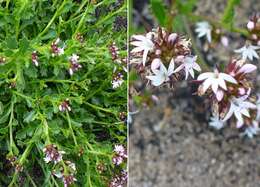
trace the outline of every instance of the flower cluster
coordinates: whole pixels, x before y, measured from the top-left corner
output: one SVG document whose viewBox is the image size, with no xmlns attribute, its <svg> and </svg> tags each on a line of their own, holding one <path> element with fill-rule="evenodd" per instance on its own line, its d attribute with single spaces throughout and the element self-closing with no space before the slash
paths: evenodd
<svg viewBox="0 0 260 187">
<path fill-rule="evenodd" d="M 59 106 L 59 110 L 62 112 L 69 111 L 71 111 L 71 108 L 69 104 L 69 99 L 66 99 L 66 100 L 62 102 Z"/>
<path fill-rule="evenodd" d="M 214 42 L 214 41 L 219 42 L 225 47 L 227 47 L 229 44 L 229 40 L 227 36 L 223 33 L 221 29 L 215 27 L 208 22 L 206 21 L 201 21 L 203 22 L 198 22 L 196 25 L 195 32 L 197 33 L 197 37 L 200 38 L 206 37 L 208 43 L 210 44 Z"/>
<path fill-rule="evenodd" d="M 45 155 L 44 161 L 47 163 L 51 162 L 55 162 L 53 163 L 56 164 L 62 160 L 62 155 L 66 152 L 62 151 L 58 151 L 57 146 L 53 144 L 48 144 L 50 145 L 46 145 L 43 149 L 43 151 Z"/>
<path fill-rule="evenodd" d="M 77 33 L 76 36 L 76 40 L 77 40 L 81 43 L 85 42 L 84 41 L 84 37 L 81 33 Z"/>
<path fill-rule="evenodd" d="M 250 34 L 252 42 L 256 45 L 260 46 L 260 15 L 259 13 L 255 13 L 249 20 L 247 24 L 247 28 Z"/>
<path fill-rule="evenodd" d="M 124 83 L 124 78 L 123 80 L 124 77 L 122 73 L 120 72 L 117 72 L 113 73 L 112 85 L 113 89 L 115 89 L 119 87 Z"/>
<path fill-rule="evenodd" d="M 256 51 L 260 49 L 260 15 L 258 14 L 256 14 L 252 16 L 247 24 L 247 28 L 250 35 L 244 46 L 239 49 L 234 50 L 236 51 L 234 52 L 239 53 L 242 55 L 242 59 L 246 60 L 247 59 L 253 61 L 254 57 L 255 59 L 259 59 L 259 56 Z"/>
<path fill-rule="evenodd" d="M 72 54 L 71 58 L 70 56 L 69 59 L 70 63 L 69 74 L 72 76 L 74 73 L 75 72 L 82 68 L 82 65 L 79 64 L 79 56 L 75 54 Z"/>
<path fill-rule="evenodd" d="M 53 162 L 55 165 L 55 166 L 59 168 L 56 172 L 56 170 L 53 171 L 53 176 L 54 174 L 57 178 L 61 178 L 64 184 L 64 187 L 66 187 L 72 184 L 76 181 L 76 177 L 75 179 L 74 175 L 76 172 L 76 168 L 75 164 L 70 161 L 64 161 L 63 158 L 63 154 L 65 154 L 65 152 L 63 151 L 58 151 L 57 146 L 53 144 L 48 144 L 50 145 L 46 145 L 43 149 L 43 151 L 45 155 L 44 161 L 47 163 Z M 66 167 L 66 169 L 63 168 Z"/>
<path fill-rule="evenodd" d="M 256 128 L 256 117 L 257 109 L 254 98 L 249 96 L 251 96 L 252 84 L 249 78 L 248 74 L 251 73 L 257 69 L 255 65 L 247 63 L 242 59 L 238 60 L 234 58 L 227 66 L 223 72 L 216 68 L 214 72 L 206 72 L 199 75 L 197 79 L 201 85 L 198 88 L 198 95 L 207 95 L 211 99 L 212 105 L 213 116 L 211 119 L 210 125 L 218 129 L 222 128 L 227 120 L 231 119 L 232 116 L 234 116 L 236 120 L 236 128 Z"/>
<path fill-rule="evenodd" d="M 10 164 L 13 168 L 14 167 L 16 172 L 22 172 L 24 168 L 23 167 L 18 161 L 16 156 L 12 155 L 8 155 L 6 159 L 7 159 L 7 160 Z"/>
<path fill-rule="evenodd" d="M 59 39 L 61 38 L 57 38 L 53 43 L 52 41 L 51 48 L 52 55 L 53 57 L 55 56 L 59 56 L 64 54 L 64 50 L 65 46 L 61 40 Z"/>
<path fill-rule="evenodd" d="M 126 184 L 127 184 L 128 175 L 126 171 L 124 170 L 122 170 L 120 174 L 114 176 L 110 182 L 109 185 L 109 187 L 122 187 Z"/>
<path fill-rule="evenodd" d="M 109 47 L 109 51 L 112 58 L 112 60 L 115 64 L 113 72 L 112 81 L 111 81 L 113 89 L 115 89 L 121 86 L 124 82 L 124 73 L 127 72 L 127 62 L 126 58 L 120 57 L 120 54 L 119 49 L 116 45 L 114 41 Z"/>
<path fill-rule="evenodd" d="M 127 160 L 127 152 L 123 145 L 115 145 L 114 150 L 115 154 L 116 153 L 114 157 L 113 156 L 112 160 L 115 165 L 119 165 L 123 163 L 126 158 Z"/>
<path fill-rule="evenodd" d="M 76 181 L 78 180 L 75 177 L 76 169 L 75 164 L 69 161 L 64 161 L 65 166 L 66 168 L 66 172 L 63 167 L 63 166 L 57 171 L 53 171 L 53 175 L 57 177 L 58 178 L 62 179 L 64 186 L 65 187 L 67 187 L 71 185 Z"/>
<path fill-rule="evenodd" d="M 194 71 L 201 71 L 200 66 L 196 63 L 197 57 L 190 54 L 192 53 L 190 48 L 191 44 L 190 40 L 185 38 L 181 36 L 176 33 L 171 33 L 162 28 L 158 28 L 153 30 L 145 35 L 133 35 L 131 44 L 136 47 L 134 47 L 131 52 L 131 64 L 136 64 L 136 68 L 138 73 L 143 77 L 151 81 L 151 84 L 155 86 L 159 86 L 163 84 L 168 83 L 171 85 L 182 77 L 185 77 L 186 81 L 190 75 L 194 79 Z"/>
<path fill-rule="evenodd" d="M 33 51 L 32 56 L 31 54 L 32 63 L 36 66 L 38 67 L 39 65 L 38 58 L 37 51 Z"/>
</svg>

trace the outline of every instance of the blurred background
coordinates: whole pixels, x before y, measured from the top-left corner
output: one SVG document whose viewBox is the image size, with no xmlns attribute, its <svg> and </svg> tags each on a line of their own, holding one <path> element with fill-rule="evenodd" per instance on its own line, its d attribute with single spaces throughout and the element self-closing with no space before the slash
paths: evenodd
<svg viewBox="0 0 260 187">
<path fill-rule="evenodd" d="M 260 187 L 260 136 L 250 139 L 241 137 L 236 129 L 232 128 L 225 128 L 219 131 L 215 130 L 208 126 L 210 114 L 208 105 L 205 100 L 193 94 L 196 88 L 186 81 L 179 82 L 175 89 L 161 88 L 155 89 L 147 86 L 138 76 L 132 68 L 130 75 L 130 95 L 129 108 L 132 113 L 132 123 L 130 124 L 129 161 L 129 187 L 136 187 L 233 187 Z M 227 62 L 233 54 L 233 50 L 239 48 L 245 44 L 245 38 L 239 33 L 224 32 L 229 41 L 228 47 L 223 47 L 223 45 L 215 44 L 211 46 L 196 38 L 194 31 L 194 26 L 197 21 L 205 19 L 214 20 L 220 20 L 228 1 L 224 0 L 176 0 L 177 7 L 177 11 L 172 13 L 174 16 L 171 22 L 173 31 L 181 33 L 192 39 L 194 47 L 194 54 L 199 55 L 211 68 L 216 63 L 222 64 Z M 155 18 L 156 10 L 148 0 L 130 0 L 130 36 L 133 34 L 141 34 L 148 30 L 162 24 L 163 20 L 159 20 Z M 254 12 L 260 12 L 260 4 L 259 0 L 241 0 L 235 9 L 233 23 L 236 27 L 245 28 L 249 18 Z M 254 77 L 258 91 L 260 78 L 258 72 Z M 163 7 L 169 8 L 171 1 L 163 1 Z M 259 66 L 259 61 L 255 61 L 254 64 Z"/>
</svg>

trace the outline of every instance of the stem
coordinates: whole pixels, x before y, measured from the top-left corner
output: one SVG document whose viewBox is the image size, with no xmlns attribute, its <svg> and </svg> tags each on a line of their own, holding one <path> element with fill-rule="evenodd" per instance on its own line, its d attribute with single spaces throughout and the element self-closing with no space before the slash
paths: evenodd
<svg viewBox="0 0 260 187">
<path fill-rule="evenodd" d="M 168 15 L 167 30 L 170 32 L 172 32 L 172 24 L 174 20 L 174 16 L 175 6 L 175 0 L 171 0 L 171 2 Z"/>
<path fill-rule="evenodd" d="M 13 91 L 11 92 L 21 97 L 29 100 L 33 101 L 36 100 L 32 98 L 23 94 L 16 91 Z"/>
<path fill-rule="evenodd" d="M 29 153 L 32 148 L 33 144 L 33 142 L 31 141 L 22 155 L 20 159 L 18 164 L 21 165 L 23 165 L 25 160 Z M 9 187 L 13 187 L 14 183 L 15 184 L 18 174 L 18 173 L 16 170 L 14 174 L 11 182 L 8 186 Z"/>
<path fill-rule="evenodd" d="M 191 39 L 193 45 L 192 46 L 195 52 L 198 56 L 199 58 L 198 63 L 202 68 L 204 71 L 208 71 L 209 69 L 209 68 L 206 62 L 205 62 L 199 49 L 197 48 L 195 39 L 194 38 L 192 32 L 190 28 L 186 17 L 184 16 L 182 16 L 182 21 L 183 19 L 184 26 L 186 30 L 186 31 Z"/>
<path fill-rule="evenodd" d="M 103 111 L 109 113 L 116 115 L 114 112 L 108 109 L 103 108 L 92 104 L 87 102 L 85 104 L 97 110 Z"/>
<path fill-rule="evenodd" d="M 84 1 L 75 13 L 71 15 L 71 19 L 72 18 L 78 14 L 87 3 L 88 2 L 90 1 L 88 0 L 84 0 Z"/>
<path fill-rule="evenodd" d="M 14 104 L 12 100 L 11 103 L 11 111 L 10 118 L 8 126 L 9 126 L 9 130 L 10 144 L 10 151 L 13 155 L 12 147 L 13 149 L 13 139 L 12 128 L 13 114 L 13 108 Z"/>
<path fill-rule="evenodd" d="M 41 114 L 40 113 L 42 121 L 44 126 L 44 130 L 47 140 L 47 144 L 50 144 L 51 143 L 49 135 L 49 129 L 47 121 L 43 115 Z"/>
<path fill-rule="evenodd" d="M 6 3 L 6 7 L 5 7 L 8 11 L 10 0 L 7 0 Z"/>
<path fill-rule="evenodd" d="M 66 111 L 66 114 L 69 126 L 71 132 L 74 142 L 75 145 L 78 146 L 78 144 L 75 136 L 74 133 L 72 126 L 70 117 L 68 111 Z"/>
<path fill-rule="evenodd" d="M 77 27 L 73 35 L 73 39 L 75 35 L 76 35 L 83 24 L 86 16 L 87 15 L 89 6 L 88 5 L 84 13 L 83 14 L 82 18 L 81 18 Z"/>
<path fill-rule="evenodd" d="M 125 10 L 125 5 L 121 7 L 121 8 L 114 12 L 108 15 L 101 20 L 99 21 L 94 25 L 91 27 L 96 27 L 100 25 L 101 24 L 115 15 Z"/>
<path fill-rule="evenodd" d="M 33 187 L 37 187 L 37 186 L 27 171 L 26 170 L 26 174 L 30 181 L 33 186 Z"/>
<path fill-rule="evenodd" d="M 216 19 L 212 18 L 207 16 L 197 15 L 191 13 L 186 16 L 190 18 L 190 19 L 195 21 L 200 20 L 204 20 L 208 22 L 216 27 L 224 28 L 226 30 L 230 32 L 233 32 L 241 34 L 245 36 L 249 36 L 249 34 L 247 30 L 234 27 L 231 28 L 225 24 L 219 23 L 221 22 L 216 21 Z"/>
<path fill-rule="evenodd" d="M 60 187 L 59 186 L 56 181 L 53 175 L 51 175 L 51 177 L 56 187 Z"/>
<path fill-rule="evenodd" d="M 58 15 L 65 5 L 67 1 L 68 0 L 64 0 L 60 7 L 57 9 L 54 15 L 45 28 L 38 36 L 39 37 L 41 37 L 44 33 L 45 35 L 45 33 L 49 28 L 55 20 Z"/>
</svg>

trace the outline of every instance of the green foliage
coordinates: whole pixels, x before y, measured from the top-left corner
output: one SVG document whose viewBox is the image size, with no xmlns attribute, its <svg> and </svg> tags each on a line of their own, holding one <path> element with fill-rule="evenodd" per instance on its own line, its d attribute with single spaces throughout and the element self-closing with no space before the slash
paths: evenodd
<svg viewBox="0 0 260 187">
<path fill-rule="evenodd" d="M 152 11 L 154 15 L 158 21 L 161 26 L 165 26 L 167 21 L 166 9 L 164 4 L 162 0 L 151 0 L 151 5 Z"/>
<path fill-rule="evenodd" d="M 233 28 L 233 24 L 235 13 L 235 6 L 239 5 L 240 1 L 241 0 L 229 0 L 227 3 L 227 5 L 224 12 L 222 19 L 222 23 L 231 29 Z"/>
<path fill-rule="evenodd" d="M 115 31 L 115 17 L 120 16 L 126 17 L 126 3 L 116 4 L 116 1 L 106 0 L 96 2 L 85 0 L 80 1 L 70 0 L 57 0 L 53 1 L 45 0 L 23 0 L 0 2 L 0 57 L 5 58 L 5 62 L 0 64 L 0 144 L 1 149 L 0 158 L 0 186 L 63 186 L 62 180 L 52 175 L 53 170 L 61 166 L 50 163 L 45 163 L 43 149 L 48 144 L 56 144 L 58 149 L 67 152 L 63 156 L 64 160 L 68 160 L 75 163 L 77 169 L 75 186 L 89 186 L 98 187 L 107 186 L 112 177 L 125 166 L 115 167 L 111 160 L 114 155 L 113 149 L 115 144 L 121 144 L 126 145 L 127 128 L 124 122 L 119 119 L 119 113 L 127 110 L 126 103 L 127 96 L 126 89 L 127 81 L 120 87 L 116 89 L 112 88 L 113 71 L 116 66 L 118 71 L 123 71 L 121 66 L 113 63 L 108 47 L 114 41 L 120 49 L 120 56 L 126 56 L 125 48 L 126 44 L 126 30 Z M 59 37 L 65 47 L 64 54 L 52 56 L 51 44 Z M 79 64 L 83 66 L 71 76 L 69 73 L 70 63 L 69 57 L 76 53 L 79 57 Z M 64 112 L 59 111 L 59 107 L 67 98 L 72 111 Z M 39 67 L 32 63 L 32 51 L 37 51 Z M 96 167 L 100 164 L 105 165 L 105 170 L 101 172 Z M 15 167 L 20 165 L 24 168 L 21 172 L 15 171 Z M 17 158 L 14 163 L 9 162 L 7 158 Z M 77 37 L 82 36 L 82 41 Z"/>
<path fill-rule="evenodd" d="M 183 14 L 187 14 L 191 13 L 196 5 L 197 1 L 198 0 L 176 0 L 176 7 L 179 13 Z"/>
</svg>

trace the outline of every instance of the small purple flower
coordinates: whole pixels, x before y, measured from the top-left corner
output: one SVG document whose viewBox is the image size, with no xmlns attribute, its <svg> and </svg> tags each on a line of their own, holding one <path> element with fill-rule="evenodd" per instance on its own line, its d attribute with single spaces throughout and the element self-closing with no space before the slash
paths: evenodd
<svg viewBox="0 0 260 187">
<path fill-rule="evenodd" d="M 112 59 L 113 61 L 117 60 L 119 56 L 119 50 L 114 41 L 109 47 L 110 55 L 111 53 Z"/>
<path fill-rule="evenodd" d="M 59 110 L 62 112 L 69 111 L 71 111 L 71 108 L 69 104 L 69 99 L 66 99 L 66 100 L 62 102 L 59 106 Z"/>
<path fill-rule="evenodd" d="M 123 84 L 124 80 L 123 79 L 123 74 L 119 72 L 120 73 L 118 73 L 113 76 L 112 85 L 113 89 L 115 89 L 119 87 Z"/>
<path fill-rule="evenodd" d="M 73 184 L 76 180 L 77 181 L 73 174 L 70 174 L 68 175 L 65 176 L 64 174 L 62 178 L 64 185 L 64 187 L 66 187 Z"/>
<path fill-rule="evenodd" d="M 61 47 L 58 46 L 62 43 L 61 42 L 60 38 L 57 38 L 51 45 L 51 50 L 53 58 L 55 56 L 59 56 L 63 54 L 64 54 L 64 50 L 65 46 Z"/>
<path fill-rule="evenodd" d="M 74 54 L 73 53 L 71 57 L 69 57 L 70 65 L 69 74 L 71 75 L 75 74 L 73 73 L 75 72 L 82 68 L 82 67 L 83 66 L 78 63 L 79 57 L 78 55 Z"/>
<path fill-rule="evenodd" d="M 32 63 L 37 67 L 39 66 L 38 55 L 37 56 L 37 51 L 33 51 L 31 59 L 32 59 Z"/>
<path fill-rule="evenodd" d="M 128 156 L 127 157 L 127 152 L 125 148 L 123 147 L 125 146 L 119 145 L 115 145 L 114 150 L 115 154 L 116 153 L 112 159 L 112 161 L 115 165 L 119 165 L 123 163 L 124 161 Z"/>
<path fill-rule="evenodd" d="M 43 152 L 45 153 L 45 157 L 44 160 L 46 163 L 53 162 L 55 163 L 53 164 L 56 164 L 62 160 L 62 155 L 66 152 L 62 151 L 58 151 L 57 147 L 55 146 L 57 145 L 51 144 L 49 145 L 48 145 L 43 148 Z"/>
<path fill-rule="evenodd" d="M 127 185 L 128 176 L 127 172 L 124 170 L 122 170 L 120 174 L 114 176 L 111 180 L 109 184 L 109 187 L 123 187 L 126 183 Z"/>
<path fill-rule="evenodd" d="M 118 165 L 122 164 L 124 160 L 124 158 L 118 155 L 115 155 L 112 159 L 113 164 Z"/>
</svg>

